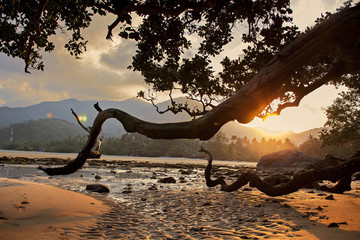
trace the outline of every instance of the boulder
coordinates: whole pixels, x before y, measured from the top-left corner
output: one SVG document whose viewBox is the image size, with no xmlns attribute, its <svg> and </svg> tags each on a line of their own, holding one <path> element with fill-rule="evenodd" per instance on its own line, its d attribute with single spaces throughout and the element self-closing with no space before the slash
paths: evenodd
<svg viewBox="0 0 360 240">
<path fill-rule="evenodd" d="M 160 183 L 176 183 L 176 180 L 172 177 L 165 177 L 167 178 L 162 178 L 157 181 Z"/>
<path fill-rule="evenodd" d="M 319 158 L 307 156 L 300 152 L 293 150 L 284 150 L 282 151 L 276 152 L 265 155 L 261 158 L 257 165 L 257 170 L 264 171 L 269 171 L 295 174 L 302 171 L 316 168 L 323 164 L 323 160 Z"/>
<path fill-rule="evenodd" d="M 93 192 L 104 193 L 108 193 L 110 192 L 109 188 L 104 185 L 100 184 L 90 184 L 86 186 L 86 190 Z"/>
</svg>

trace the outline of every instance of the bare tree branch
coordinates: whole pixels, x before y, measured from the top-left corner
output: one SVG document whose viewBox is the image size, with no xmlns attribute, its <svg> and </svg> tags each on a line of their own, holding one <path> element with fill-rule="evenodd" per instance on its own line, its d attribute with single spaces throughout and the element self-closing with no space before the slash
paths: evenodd
<svg viewBox="0 0 360 240">
<path fill-rule="evenodd" d="M 78 116 L 71 107 L 71 111 L 72 113 L 75 117 L 80 126 L 87 132 L 90 134 L 90 130 L 83 125 L 80 120 Z"/>
<path fill-rule="evenodd" d="M 214 180 L 211 179 L 212 160 L 212 156 L 210 152 L 204 149 L 199 150 L 209 155 L 209 159 L 208 164 L 205 170 L 205 175 L 206 185 L 209 187 L 220 185 L 222 191 L 232 192 L 237 190 L 249 183 L 249 187 L 254 187 L 269 196 L 277 196 L 289 194 L 297 191 L 305 186 L 313 185 L 316 188 L 320 190 L 336 193 L 342 193 L 345 191 L 351 190 L 350 184 L 352 175 L 360 170 L 360 153 L 358 153 L 346 161 L 340 164 L 335 166 L 311 170 L 294 175 L 292 179 L 288 182 L 281 184 L 275 186 L 261 179 L 258 175 L 251 171 L 241 174 L 235 182 L 229 185 L 225 181 L 223 177 L 221 176 Z M 316 182 L 324 180 L 328 180 L 334 182 L 338 182 L 338 184 L 333 187 L 321 186 Z"/>
</svg>

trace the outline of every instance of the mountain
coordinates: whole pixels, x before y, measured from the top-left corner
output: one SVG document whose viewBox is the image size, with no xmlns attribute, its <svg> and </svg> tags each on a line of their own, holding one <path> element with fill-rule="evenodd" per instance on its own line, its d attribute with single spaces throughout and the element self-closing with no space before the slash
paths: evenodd
<svg viewBox="0 0 360 240">
<path fill-rule="evenodd" d="M 48 102 L 44 102 L 26 107 L 17 107 L 13 108 L 9 107 L 0 107 L 0 129 L 15 123 L 20 123 L 31 120 L 35 120 L 47 118 L 53 118 L 65 120 L 71 123 L 78 124 L 71 112 L 72 107 L 78 116 L 87 116 L 87 122 L 84 123 L 85 127 L 91 125 L 96 116 L 97 112 L 93 106 L 97 101 L 81 101 L 74 99 L 67 99 L 67 100 Z M 99 101 L 100 107 L 104 109 L 109 108 L 117 108 L 127 112 L 132 115 L 141 119 L 158 123 L 165 122 L 172 122 L 188 120 L 191 119 L 183 113 L 175 116 L 174 114 L 168 113 L 161 115 L 157 113 L 151 104 L 135 98 L 131 98 L 123 101 Z M 104 135 L 119 136 L 125 132 L 120 123 L 117 120 L 111 119 L 106 121 L 103 127 L 103 131 Z M 160 107 L 163 109 L 166 102 L 160 104 Z"/>
<path fill-rule="evenodd" d="M 62 101 L 44 102 L 26 107 L 0 107 L 0 129 L 8 127 L 12 124 L 22 123 L 31 120 L 36 120 L 50 118 L 64 120 L 78 126 L 78 124 L 71 112 L 71 107 L 76 112 L 78 116 L 87 116 L 87 121 L 83 124 L 90 127 L 97 113 L 93 106 L 97 101 L 81 101 L 74 99 L 67 99 Z M 123 101 L 99 101 L 99 104 L 102 109 L 111 108 L 115 108 L 120 109 L 142 120 L 158 123 L 188 121 L 192 119 L 185 113 L 180 113 L 175 115 L 170 112 L 163 114 L 158 114 L 152 104 L 135 98 L 131 98 Z M 301 144 L 310 135 L 317 136 L 320 129 L 314 129 L 299 134 L 288 131 L 276 134 L 266 132 L 260 129 L 248 127 L 242 125 L 234 121 L 228 123 L 222 127 L 221 131 L 225 133 L 228 137 L 235 135 L 238 137 L 246 137 L 250 139 L 256 138 L 260 140 L 264 137 L 267 139 L 271 138 L 280 139 L 288 138 L 296 144 Z M 114 119 L 109 119 L 104 123 L 102 135 L 109 136 L 118 137 L 125 133 L 125 131 L 120 123 Z M 165 110 L 171 101 L 166 101 L 158 104 L 159 110 Z M 175 101 L 185 102 L 186 98 L 179 98 Z M 191 106 L 201 106 L 197 103 L 192 101 Z M 82 134 L 87 134 L 83 129 Z"/>
<path fill-rule="evenodd" d="M 56 119 L 41 119 L 37 120 L 31 120 L 21 123 L 16 123 L 4 128 L 0 129 L 0 142 L 8 142 L 11 136 L 18 142 L 32 141 L 35 142 L 44 142 L 44 140 L 62 140 L 67 138 L 70 136 L 85 135 L 84 130 L 78 125 L 73 124 L 68 122 L 64 120 Z"/>
</svg>

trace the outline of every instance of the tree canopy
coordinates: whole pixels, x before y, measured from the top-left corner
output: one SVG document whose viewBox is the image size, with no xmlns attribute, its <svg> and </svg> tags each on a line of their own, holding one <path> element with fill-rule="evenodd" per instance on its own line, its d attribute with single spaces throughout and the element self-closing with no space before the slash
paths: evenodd
<svg viewBox="0 0 360 240">
<path fill-rule="evenodd" d="M 185 111 L 194 117 L 202 116 L 222 102 L 235 94 L 252 80 L 284 47 L 303 35 L 292 22 L 290 4 L 289 0 L 270 1 L 266 0 L 217 1 L 213 0 L 162 1 L 150 0 L 141 1 L 87 0 L 68 0 L 58 1 L 36 0 L 22 1 L 4 1 L 0 6 L 0 51 L 12 57 L 18 57 L 24 60 L 26 73 L 33 69 L 43 70 L 42 53 L 54 51 L 55 45 L 50 36 L 63 32 L 69 32 L 71 36 L 65 48 L 78 59 L 86 49 L 87 40 L 82 37 L 82 30 L 90 26 L 95 15 L 114 15 L 116 19 L 109 25 L 106 38 L 112 39 L 115 32 L 121 38 L 136 41 L 137 47 L 130 69 L 140 72 L 151 89 L 149 92 L 139 91 L 139 96 L 154 102 L 154 92 L 168 92 L 173 104 L 164 111 L 180 112 Z M 354 23 L 348 25 L 343 36 L 338 30 L 324 29 L 337 32 L 336 44 L 324 44 L 309 57 L 296 64 L 279 86 L 271 90 L 274 94 L 256 115 L 262 117 L 272 113 L 279 114 L 283 108 L 298 105 L 302 98 L 322 85 L 330 82 L 334 83 L 349 84 L 349 78 L 358 80 L 358 68 L 354 59 L 359 59 L 359 53 L 357 28 Z M 223 70 L 215 72 L 213 64 L 226 45 L 235 40 L 246 47 L 237 59 L 224 58 L 220 62 Z M 197 100 L 202 104 L 202 108 L 190 109 L 186 103 L 177 103 L 171 98 L 174 91 L 184 94 L 190 99 Z M 357 15 L 359 7 L 352 7 L 352 1 L 348 1 L 338 11 Z M 333 14 L 327 13 L 317 20 L 318 25 L 330 18 Z M 312 30 L 308 28 L 305 32 Z"/>
<path fill-rule="evenodd" d="M 350 141 L 355 141 L 360 142 L 360 94 L 359 90 L 351 89 L 346 92 L 342 92 L 339 97 L 335 100 L 333 104 L 326 109 L 327 120 L 321 133 L 321 137 L 325 145 L 337 145 L 349 142 L 349 144 L 354 144 Z"/>
</svg>

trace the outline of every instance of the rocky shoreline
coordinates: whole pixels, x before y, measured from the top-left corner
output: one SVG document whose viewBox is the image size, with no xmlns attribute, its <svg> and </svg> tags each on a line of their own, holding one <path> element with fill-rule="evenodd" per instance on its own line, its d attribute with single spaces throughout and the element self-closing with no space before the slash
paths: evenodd
<svg viewBox="0 0 360 240">
<path fill-rule="evenodd" d="M 204 171 L 207 162 L 204 159 L 204 164 L 170 164 L 146 162 L 124 161 L 91 160 L 85 164 L 81 170 L 71 175 L 49 177 L 36 168 L 40 165 L 52 165 L 56 166 L 66 164 L 70 159 L 52 158 L 33 158 L 1 157 L 0 162 L 0 176 L 5 177 L 46 184 L 92 196 L 106 203 L 110 210 L 99 217 L 96 224 L 86 229 L 71 230 L 65 231 L 65 237 L 80 236 L 85 239 L 251 239 L 355 239 L 360 238 L 360 225 L 358 216 L 360 216 L 360 183 L 354 183 L 353 190 L 345 194 L 333 194 L 333 200 L 329 199 L 329 194 L 315 190 L 300 190 L 294 193 L 280 197 L 269 197 L 255 189 L 246 186 L 233 193 L 221 192 L 218 187 L 208 189 L 205 184 Z M 241 172 L 256 169 L 248 167 L 216 165 L 213 176 L 223 175 L 227 181 L 232 182 Z M 109 188 L 110 193 L 96 193 L 85 190 L 88 184 L 102 184 Z M 161 179 L 174 179 L 163 182 Z"/>
</svg>

